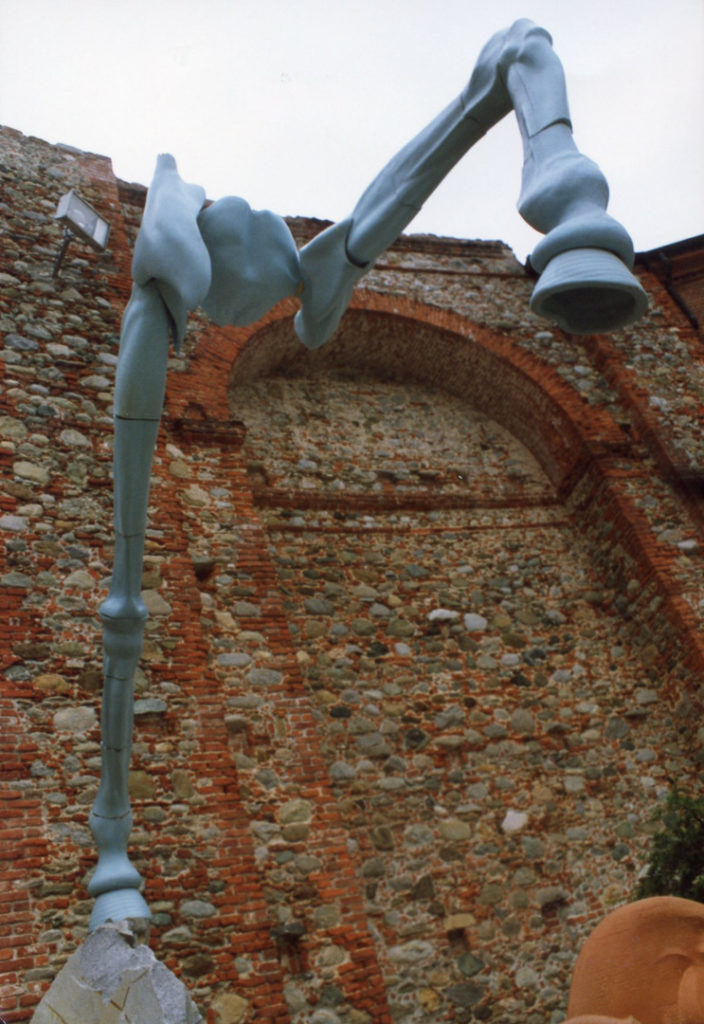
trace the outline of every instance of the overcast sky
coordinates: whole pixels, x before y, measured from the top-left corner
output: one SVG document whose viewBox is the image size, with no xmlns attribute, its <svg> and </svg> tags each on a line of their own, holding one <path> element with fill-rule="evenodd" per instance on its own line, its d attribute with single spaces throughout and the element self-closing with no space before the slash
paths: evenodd
<svg viewBox="0 0 704 1024">
<path fill-rule="evenodd" d="M 0 0 L 0 122 L 32 135 L 111 156 L 118 177 L 148 184 L 157 152 L 173 152 L 184 179 L 204 185 L 210 198 L 240 194 L 255 208 L 334 219 L 344 216 L 383 164 L 462 89 L 484 42 L 497 30 L 526 15 L 549 30 L 565 69 L 575 136 L 579 148 L 599 163 L 612 186 L 610 212 L 625 224 L 640 252 L 704 232 L 704 3 L 700 0 L 314 0 L 13 0 Z M 408 230 L 465 238 L 502 239 L 523 259 L 539 238 L 514 211 L 520 184 L 521 146 L 512 115 L 489 133 L 446 179 Z"/>
</svg>

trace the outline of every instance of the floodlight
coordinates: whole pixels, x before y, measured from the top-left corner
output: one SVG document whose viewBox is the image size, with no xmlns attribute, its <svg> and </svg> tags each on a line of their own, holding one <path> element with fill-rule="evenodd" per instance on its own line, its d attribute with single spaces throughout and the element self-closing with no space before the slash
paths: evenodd
<svg viewBox="0 0 704 1024">
<path fill-rule="evenodd" d="M 57 275 L 70 241 L 76 236 L 99 252 L 105 251 L 110 230 L 110 224 L 102 218 L 93 207 L 70 189 L 59 201 L 55 218 L 64 224 L 64 239 L 54 267 L 53 276 Z"/>
</svg>

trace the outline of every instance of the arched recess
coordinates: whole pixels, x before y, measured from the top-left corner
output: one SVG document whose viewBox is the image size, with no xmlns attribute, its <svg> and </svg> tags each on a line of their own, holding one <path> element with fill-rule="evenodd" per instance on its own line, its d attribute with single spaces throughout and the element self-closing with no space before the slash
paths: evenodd
<svg viewBox="0 0 704 1024">
<path fill-rule="evenodd" d="M 294 303 L 281 304 L 264 322 L 237 334 L 237 349 L 230 364 L 228 392 L 257 378 L 278 373 L 300 376 L 330 373 L 364 374 L 398 382 L 412 381 L 453 394 L 500 425 L 525 446 L 541 466 L 559 498 L 577 513 L 580 532 L 590 534 L 599 549 L 600 568 L 611 581 L 623 586 L 637 576 L 645 594 L 657 594 L 665 600 L 665 612 L 652 621 L 649 611 L 642 625 L 661 636 L 658 646 L 664 651 L 676 644 L 689 670 L 700 671 L 704 661 L 704 647 L 695 614 L 680 593 L 672 552 L 658 543 L 647 520 L 630 493 L 624 476 L 648 472 L 632 460 L 626 472 L 619 462 L 629 459 L 630 443 L 607 410 L 589 404 L 557 371 L 521 345 L 519 340 L 477 324 L 464 315 L 404 297 L 359 290 L 333 339 L 316 352 L 302 347 L 293 330 Z M 610 542 L 601 550 L 598 539 L 608 531 Z M 236 420 L 237 410 L 231 407 L 228 414 Z"/>
<path fill-rule="evenodd" d="M 521 341 L 476 324 L 469 317 L 404 297 L 359 290 L 336 334 L 326 346 L 312 353 L 301 346 L 292 328 L 297 302 L 286 299 L 258 323 L 243 329 L 209 327 L 203 332 L 186 372 L 169 377 L 168 416 L 173 420 L 184 415 L 194 400 L 228 433 L 238 416 L 228 397 L 237 386 L 278 372 L 299 375 L 334 370 L 398 381 L 417 381 L 456 395 L 509 431 L 537 460 L 557 493 L 579 515 L 581 531 L 592 531 L 596 540 L 607 528 L 611 539 L 603 555 L 607 575 L 625 585 L 634 576 L 640 580 L 644 594 L 659 594 L 667 602 L 648 627 L 663 635 L 660 648 L 672 647 L 671 626 L 688 667 L 699 671 L 704 662 L 704 641 L 700 638 L 695 614 L 681 595 L 672 553 L 656 541 L 648 521 L 631 496 L 619 460 L 628 457 L 629 443 L 607 410 L 590 405 L 553 368 L 519 345 Z M 647 473 L 647 468 L 631 463 L 626 475 Z"/>
<path fill-rule="evenodd" d="M 332 340 L 316 351 L 305 350 L 294 334 L 291 314 L 287 310 L 239 336 L 229 373 L 228 392 L 259 377 L 277 374 L 303 376 L 326 374 L 373 377 L 396 382 L 414 382 L 455 395 L 512 433 L 536 458 L 557 491 L 563 495 L 583 473 L 595 446 L 618 447 L 623 441 L 620 430 L 608 415 L 589 408 L 587 415 L 583 401 L 554 370 L 506 338 L 452 312 L 375 293 L 359 293 Z M 237 409 L 231 408 L 230 415 L 237 419 Z"/>
</svg>

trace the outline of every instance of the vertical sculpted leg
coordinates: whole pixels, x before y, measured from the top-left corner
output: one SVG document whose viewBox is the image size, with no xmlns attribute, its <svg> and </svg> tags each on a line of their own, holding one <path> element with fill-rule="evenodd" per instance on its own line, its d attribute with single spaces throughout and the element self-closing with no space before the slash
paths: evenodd
<svg viewBox="0 0 704 1024">
<path fill-rule="evenodd" d="M 133 724 L 133 678 L 142 647 L 146 610 L 141 598 L 141 580 L 151 464 L 163 401 L 169 341 L 169 317 L 156 285 L 152 282 L 142 287 L 136 284 L 124 315 L 115 396 L 114 483 L 115 547 L 113 573 L 109 594 L 99 610 L 103 624 L 104 664 L 104 686 L 101 718 L 102 770 L 99 790 L 89 819 L 99 853 L 99 862 L 88 889 L 96 899 L 90 925 L 93 929 L 106 920 L 149 916 L 148 908 L 138 889 L 142 879 L 127 857 L 127 841 L 133 823 L 127 788 Z"/>
<path fill-rule="evenodd" d="M 138 889 L 142 879 L 127 857 L 127 840 L 133 823 L 127 788 L 132 735 L 134 673 L 141 653 L 147 612 L 141 598 L 141 579 L 152 459 L 163 405 L 170 333 L 179 344 L 185 330 L 187 312 L 204 299 L 211 282 L 210 258 L 198 227 L 198 215 L 205 199 L 202 188 L 181 181 L 173 156 L 161 155 L 150 187 L 132 264 L 134 287 L 123 317 L 114 404 L 114 512 L 115 546 L 112 580 L 108 596 L 99 610 L 103 624 L 104 684 L 101 720 L 102 740 L 102 770 L 99 790 L 89 819 L 100 857 L 88 890 L 96 899 L 91 920 L 92 929 L 109 919 L 149 916 L 148 908 Z"/>
</svg>

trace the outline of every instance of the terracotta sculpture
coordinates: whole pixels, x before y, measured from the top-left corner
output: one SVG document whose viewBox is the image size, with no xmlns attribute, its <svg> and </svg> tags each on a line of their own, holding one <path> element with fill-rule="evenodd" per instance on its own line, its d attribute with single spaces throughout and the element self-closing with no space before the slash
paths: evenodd
<svg viewBox="0 0 704 1024">
<path fill-rule="evenodd" d="M 586 941 L 577 960 L 572 980 L 568 1008 L 568 1024 L 621 1024 L 625 1021 L 641 1024 L 704 1024 L 704 904 L 676 897 L 653 897 L 621 907 L 602 920 Z"/>
<path fill-rule="evenodd" d="M 207 206 L 202 188 L 182 182 L 172 156 L 159 156 L 134 254 L 133 291 L 123 319 L 115 394 L 114 491 L 115 553 L 110 593 L 100 610 L 104 633 L 104 689 L 102 715 L 102 777 L 89 822 L 100 854 L 88 891 L 96 898 L 90 927 L 107 921 L 150 914 L 139 890 L 142 879 L 127 857 L 127 841 L 132 823 L 128 792 L 128 772 L 133 720 L 133 677 L 142 646 L 146 610 L 141 598 L 141 578 L 151 464 L 163 403 L 170 334 L 178 347 L 185 333 L 187 313 L 199 305 L 220 324 L 244 325 L 255 321 L 282 298 L 298 293 L 302 304 L 294 325 L 304 345 L 317 348 L 334 332 L 356 283 L 380 252 L 391 244 L 453 165 L 498 120 L 515 108 L 524 144 L 525 160 L 519 209 L 530 224 L 547 234 L 531 258 L 542 275 L 532 299 L 534 308 L 574 331 L 610 330 L 640 316 L 646 305 L 645 294 L 627 268 L 634 258 L 630 237 L 605 211 L 609 188 L 597 167 L 577 151 L 572 139 L 562 68 L 552 49 L 549 34 L 525 19 L 493 37 L 482 52 L 465 92 L 392 160 L 363 195 L 350 217 L 319 235 L 299 253 L 284 221 L 270 212 L 253 212 L 244 200 L 229 197 Z"/>
<path fill-rule="evenodd" d="M 635 1017 L 629 1016 L 625 1018 L 617 1018 L 609 1016 L 595 1015 L 591 1014 L 568 1019 L 564 1024 L 641 1024 Z"/>
</svg>

